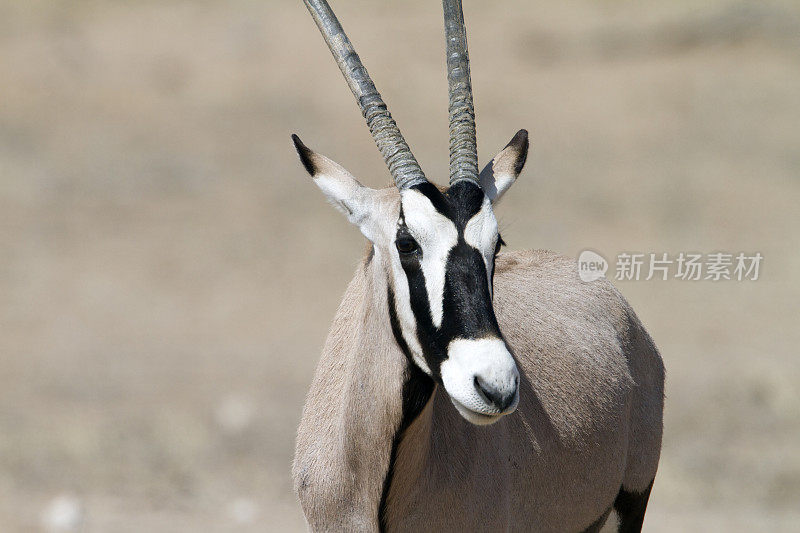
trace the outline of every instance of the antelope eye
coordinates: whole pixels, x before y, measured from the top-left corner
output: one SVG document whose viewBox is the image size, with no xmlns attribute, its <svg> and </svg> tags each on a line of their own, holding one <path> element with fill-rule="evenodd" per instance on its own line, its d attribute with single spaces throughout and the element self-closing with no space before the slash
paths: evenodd
<svg viewBox="0 0 800 533">
<path fill-rule="evenodd" d="M 396 240 L 396 246 L 400 254 L 409 254 L 413 253 L 418 250 L 418 245 L 415 240 L 409 237 L 401 237 Z"/>
</svg>

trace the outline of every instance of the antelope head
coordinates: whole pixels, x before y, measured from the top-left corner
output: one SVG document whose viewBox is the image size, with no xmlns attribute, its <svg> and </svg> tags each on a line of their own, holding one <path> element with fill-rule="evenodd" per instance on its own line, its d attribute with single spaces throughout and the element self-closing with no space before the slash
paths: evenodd
<svg viewBox="0 0 800 533">
<path fill-rule="evenodd" d="M 383 264 L 387 279 L 390 322 L 397 342 L 413 363 L 444 388 L 460 414 L 474 424 L 489 424 L 514 411 L 519 400 L 519 371 L 498 324 L 492 304 L 494 263 L 502 243 L 492 206 L 515 181 L 525 163 L 528 147 L 528 133 L 523 129 L 479 174 L 475 122 L 466 35 L 461 0 L 443 0 L 449 89 L 450 147 L 450 185 L 442 190 L 428 181 L 326 0 L 304 0 L 357 100 L 374 139 L 385 160 L 399 193 L 365 187 L 341 166 L 305 146 L 295 134 L 293 140 L 302 163 L 330 202 L 347 216 L 373 245 L 374 259 Z"/>
</svg>

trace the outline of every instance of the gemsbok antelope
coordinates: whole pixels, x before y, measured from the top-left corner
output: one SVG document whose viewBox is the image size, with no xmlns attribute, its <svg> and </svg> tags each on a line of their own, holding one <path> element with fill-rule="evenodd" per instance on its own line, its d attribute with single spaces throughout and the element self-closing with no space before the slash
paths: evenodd
<svg viewBox="0 0 800 533">
<path fill-rule="evenodd" d="M 599 531 L 607 522 L 621 532 L 640 531 L 659 459 L 662 431 L 664 368 L 657 348 L 624 298 L 604 279 L 582 283 L 575 261 L 543 250 L 498 254 L 502 244 L 492 206 L 518 178 L 527 157 L 528 137 L 524 129 L 479 173 L 474 113 L 465 27 L 460 0 L 443 0 L 450 103 L 450 179 L 448 188 L 438 188 L 427 180 L 326 0 L 304 0 L 355 96 L 396 186 L 379 191 L 363 186 L 342 167 L 293 138 L 300 160 L 329 201 L 360 229 L 369 242 L 368 253 L 358 267 L 333 321 L 301 418 L 293 467 L 294 485 L 311 531 L 526 531 L 559 532 Z"/>
</svg>

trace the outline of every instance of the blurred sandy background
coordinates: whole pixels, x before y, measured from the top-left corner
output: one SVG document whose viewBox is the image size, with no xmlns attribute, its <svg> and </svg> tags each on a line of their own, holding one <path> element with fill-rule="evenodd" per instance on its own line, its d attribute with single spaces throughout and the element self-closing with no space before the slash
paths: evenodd
<svg viewBox="0 0 800 533">
<path fill-rule="evenodd" d="M 387 183 L 387 173 L 344 82 L 300 0 L 162 2 L 2 0 L 0 4 L 0 531 L 74 530 L 89 531 L 301 531 L 305 527 L 288 478 L 295 428 L 326 330 L 364 246 L 359 233 L 323 201 L 295 158 L 288 135 L 297 131 L 310 146 L 335 158 L 372 187 Z M 486 161 L 521 127 L 530 129 L 533 146 L 527 170 L 498 211 L 509 248 L 547 247 L 571 256 L 588 247 L 612 257 L 619 252 L 760 251 L 765 257 L 759 282 L 618 282 L 662 350 L 669 374 L 663 457 L 644 530 L 649 531 L 795 531 L 800 517 L 800 280 L 800 6 L 795 2 L 585 0 L 580 2 L 466 1 L 479 127 L 479 152 Z M 334 6 L 430 178 L 447 176 L 446 94 L 440 2 L 337 0 Z"/>
</svg>

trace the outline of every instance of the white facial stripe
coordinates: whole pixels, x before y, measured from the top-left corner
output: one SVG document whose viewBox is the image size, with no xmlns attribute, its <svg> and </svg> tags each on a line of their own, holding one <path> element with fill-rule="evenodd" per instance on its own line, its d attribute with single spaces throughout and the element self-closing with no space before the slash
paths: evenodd
<svg viewBox="0 0 800 533">
<path fill-rule="evenodd" d="M 487 196 L 484 200 L 480 210 L 467 222 L 464 232 L 464 238 L 466 243 L 480 251 L 483 257 L 487 272 L 487 282 L 490 275 L 489 268 L 494 255 L 496 245 L 498 236 L 498 225 L 492 209 L 490 200 Z M 489 283 L 489 289 L 491 292 L 491 283 Z"/>
<path fill-rule="evenodd" d="M 409 289 L 405 273 L 402 268 L 397 257 L 392 254 L 391 265 L 393 272 L 393 279 L 398 281 L 393 286 L 395 298 L 395 308 L 400 326 L 401 334 L 407 345 L 413 360 L 417 365 L 421 369 L 428 375 L 433 375 L 423 356 L 423 352 L 416 333 L 416 322 L 410 304 L 410 298 Z"/>
<path fill-rule="evenodd" d="M 443 298 L 447 260 L 449 252 L 458 243 L 458 232 L 454 222 L 437 211 L 429 199 L 421 193 L 413 189 L 407 189 L 401 192 L 405 221 L 412 235 L 417 241 L 423 251 L 421 265 L 427 291 L 432 320 L 435 327 L 440 327 L 442 322 L 443 308 Z"/>
</svg>

